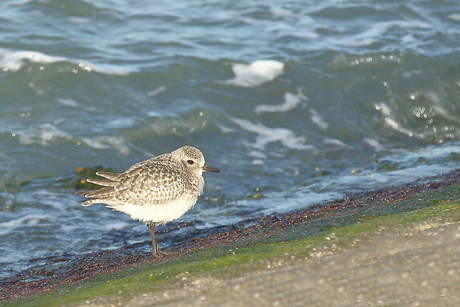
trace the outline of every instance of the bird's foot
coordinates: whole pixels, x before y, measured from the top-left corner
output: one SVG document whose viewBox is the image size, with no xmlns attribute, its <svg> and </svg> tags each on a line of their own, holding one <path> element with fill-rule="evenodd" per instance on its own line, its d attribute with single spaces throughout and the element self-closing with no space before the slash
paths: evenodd
<svg viewBox="0 0 460 307">
<path fill-rule="evenodd" d="M 159 250 L 155 251 L 157 252 L 151 252 L 152 256 L 154 259 L 159 258 L 166 256 L 172 255 L 173 253 L 174 252 L 170 252 Z"/>
</svg>

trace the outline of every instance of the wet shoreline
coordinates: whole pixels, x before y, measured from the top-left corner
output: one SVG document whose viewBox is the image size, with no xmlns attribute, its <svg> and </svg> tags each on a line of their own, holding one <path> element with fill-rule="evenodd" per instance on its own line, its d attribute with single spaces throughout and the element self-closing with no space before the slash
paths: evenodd
<svg viewBox="0 0 460 307">
<path fill-rule="evenodd" d="M 448 173 L 405 185 L 351 195 L 346 198 L 315 206 L 285 214 L 272 214 L 259 219 L 252 219 L 233 225 L 206 230 L 209 232 L 189 241 L 171 247 L 167 250 L 170 254 L 155 261 L 151 260 L 148 253 L 138 254 L 135 250 L 128 248 L 74 256 L 70 258 L 63 257 L 55 259 L 48 259 L 47 264 L 24 271 L 17 275 L 0 281 L 0 285 L 3 291 L 0 297 L 0 301 L 12 302 L 16 300 L 55 291 L 104 274 L 118 272 L 124 269 L 147 265 L 159 266 L 192 256 L 194 253 L 213 248 L 226 251 L 233 246 L 244 247 L 262 243 L 298 240 L 310 237 L 323 232 L 330 228 L 356 224 L 374 217 L 420 209 L 442 201 L 458 199 L 458 194 L 450 196 L 445 192 L 441 200 L 437 194 L 431 198 L 430 194 L 441 188 L 447 189 L 458 181 L 460 177 L 460 169 Z M 219 251 L 214 256 L 219 258 Z"/>
</svg>

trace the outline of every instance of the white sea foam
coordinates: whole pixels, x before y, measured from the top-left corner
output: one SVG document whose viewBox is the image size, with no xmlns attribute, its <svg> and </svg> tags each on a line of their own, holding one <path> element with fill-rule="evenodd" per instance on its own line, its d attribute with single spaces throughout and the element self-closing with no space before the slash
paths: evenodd
<svg viewBox="0 0 460 307">
<path fill-rule="evenodd" d="M 15 134 L 18 135 L 20 144 L 26 145 L 35 144 L 33 143 L 39 144 L 43 146 L 47 146 L 53 141 L 60 139 L 71 139 L 70 135 L 66 133 L 61 131 L 52 124 L 42 124 L 38 128 L 34 128 L 20 132 L 16 132 Z"/>
<path fill-rule="evenodd" d="M 255 150 L 253 150 L 249 152 L 248 155 L 249 156 L 256 158 L 265 159 L 267 156 L 263 153 L 259 151 Z"/>
<path fill-rule="evenodd" d="M 30 88 L 32 88 L 38 96 L 41 96 L 45 94 L 45 90 L 44 89 L 40 87 L 35 85 L 34 83 L 30 82 L 28 84 Z"/>
<path fill-rule="evenodd" d="M 420 164 L 413 167 L 380 172 L 377 173 L 373 170 L 364 170 L 361 172 L 351 174 L 339 177 L 332 177 L 331 180 L 325 180 L 320 183 L 320 188 L 325 188 L 328 186 L 341 186 L 343 191 L 350 190 L 354 190 L 357 186 L 361 189 L 368 188 L 372 189 L 380 187 L 383 184 L 398 185 L 404 183 L 410 182 L 411 180 L 420 179 L 420 174 L 423 174 L 428 177 L 452 170 L 452 166 L 445 166 L 437 164 L 432 165 L 428 163 L 429 164 Z M 411 152 L 408 156 L 412 155 L 411 161 L 416 161 L 419 156 Z M 393 157 L 391 158 L 400 159 L 404 157 L 402 156 Z M 430 160 L 433 156 L 428 153 Z M 408 161 L 406 158 L 399 161 Z M 419 157 L 427 157 L 423 155 Z"/>
<path fill-rule="evenodd" d="M 400 133 L 409 137 L 412 137 L 423 138 L 423 135 L 419 133 L 414 132 L 409 129 L 405 128 L 401 123 L 396 120 L 390 107 L 385 103 L 382 102 L 378 104 L 374 104 L 374 106 L 376 110 L 381 112 L 384 117 L 384 121 L 387 126 L 392 129 Z"/>
<path fill-rule="evenodd" d="M 355 37 L 351 39 L 352 40 L 346 39 L 342 40 L 339 44 L 339 45 L 349 47 L 361 47 L 370 46 L 373 44 L 378 42 L 378 40 L 376 39 L 366 38 L 360 39 L 359 37 Z"/>
<path fill-rule="evenodd" d="M 418 70 L 407 71 L 402 73 L 402 76 L 407 79 L 412 77 L 415 76 L 419 76 L 424 74 L 424 71 L 420 69 L 416 69 Z"/>
<path fill-rule="evenodd" d="M 26 226 L 31 227 L 40 225 L 47 226 L 49 225 L 49 221 L 53 219 L 51 216 L 45 215 L 28 215 L 23 217 L 7 221 L 7 222 L 0 223 L 0 235 L 4 235 L 10 232 L 13 227 L 14 230 L 14 228 Z"/>
<path fill-rule="evenodd" d="M 48 64 L 58 62 L 67 62 L 78 65 L 82 71 L 91 71 L 93 70 L 100 73 L 115 75 L 127 75 L 132 72 L 136 72 L 137 68 L 127 68 L 109 64 L 99 63 L 95 64 L 87 61 L 72 60 L 64 57 L 51 56 L 35 51 L 11 51 L 1 48 L 0 49 L 0 68 L 14 72 L 19 70 L 24 65 L 26 60 L 37 63 Z"/>
<path fill-rule="evenodd" d="M 129 146 L 124 139 L 125 138 L 110 136 L 112 137 L 103 137 L 87 138 L 83 138 L 82 141 L 87 145 L 93 148 L 98 149 L 106 149 L 113 148 L 115 149 L 123 155 L 127 156 L 128 155 L 129 155 L 131 151 Z"/>
<path fill-rule="evenodd" d="M 381 145 L 379 141 L 375 139 L 365 138 L 364 138 L 362 142 L 367 145 L 373 148 L 374 148 L 375 151 L 381 151 L 385 150 L 384 146 Z"/>
<path fill-rule="evenodd" d="M 424 93 L 424 95 L 434 103 L 439 105 L 440 104 L 442 100 L 438 93 L 437 93 L 433 90 L 429 90 Z"/>
<path fill-rule="evenodd" d="M 460 14 L 451 14 L 447 16 L 447 18 L 452 20 L 455 21 L 460 21 Z"/>
<path fill-rule="evenodd" d="M 42 63 L 45 64 L 63 61 L 67 61 L 67 59 L 63 57 L 55 57 L 49 56 L 39 52 L 33 51 L 21 51 L 11 52 L 5 49 L 0 48 L 0 67 L 5 68 L 11 71 L 16 71 L 20 69 L 24 63 L 26 59 L 32 62 Z"/>
<path fill-rule="evenodd" d="M 247 120 L 243 119 L 233 118 L 229 118 L 242 129 L 257 134 L 255 143 L 245 144 L 256 149 L 263 150 L 267 144 L 274 142 L 280 142 L 286 147 L 292 149 L 297 149 L 301 150 L 310 149 L 314 149 L 314 146 L 309 145 L 305 145 L 306 139 L 302 136 L 296 136 L 294 132 L 288 129 L 282 128 L 270 128 L 265 126 L 260 123 L 253 123 Z"/>
<path fill-rule="evenodd" d="M 108 128 L 113 129 L 126 128 L 134 126 L 138 120 L 134 117 L 121 117 L 108 121 L 105 125 L 105 127 Z"/>
<path fill-rule="evenodd" d="M 234 79 L 228 80 L 222 83 L 236 86 L 247 87 L 255 87 L 261 85 L 265 83 L 273 80 L 284 72 L 284 63 L 272 60 L 260 60 L 254 62 L 249 65 L 245 64 L 234 64 L 232 68 L 234 73 L 236 75 Z"/>
<path fill-rule="evenodd" d="M 159 87 L 153 90 L 148 92 L 147 94 L 149 97 L 153 97 L 156 96 L 162 92 L 166 91 L 166 86 L 159 86 Z"/>
<path fill-rule="evenodd" d="M 385 103 L 383 102 L 382 102 L 374 104 L 374 106 L 376 110 L 381 112 L 384 116 L 390 116 L 391 114 L 391 110 L 389 106 Z"/>
<path fill-rule="evenodd" d="M 83 17 L 79 17 L 73 16 L 75 17 L 69 17 L 68 19 L 70 23 L 77 24 L 83 24 L 87 23 L 91 21 L 91 19 Z"/>
<path fill-rule="evenodd" d="M 150 117 L 169 118 L 180 119 L 180 117 L 177 113 L 169 111 L 159 110 L 157 111 L 148 111 L 146 114 Z"/>
<path fill-rule="evenodd" d="M 126 228 L 132 225 L 126 222 L 115 222 L 113 223 L 107 224 L 101 225 L 103 226 L 99 229 L 106 231 L 107 232 L 113 230 L 118 230 Z"/>
<path fill-rule="evenodd" d="M 72 201 L 68 201 L 76 199 L 72 196 L 59 192 L 51 191 L 46 189 L 40 188 L 29 190 L 29 191 L 18 193 L 16 196 L 16 202 L 23 204 L 35 204 L 39 203 L 40 210 L 33 210 L 36 212 L 48 212 L 52 207 L 54 210 L 54 215 L 64 214 L 68 213 L 69 206 L 72 206 Z M 77 206 L 77 203 L 74 204 Z"/>
<path fill-rule="evenodd" d="M 85 61 L 82 62 L 78 61 L 80 67 L 85 64 L 85 67 L 88 67 L 97 72 L 105 74 L 114 75 L 124 76 L 128 75 L 133 72 L 137 72 L 138 70 L 137 68 L 131 67 L 123 67 L 115 65 L 102 63 L 97 63 L 97 64 Z M 77 61 L 70 61 L 76 63 Z"/>
<path fill-rule="evenodd" d="M 308 97 L 305 96 L 302 92 L 300 88 L 299 87 L 297 94 L 287 93 L 285 93 L 284 98 L 284 103 L 283 103 L 279 105 L 260 105 L 255 108 L 255 112 L 259 114 L 262 112 L 286 112 L 293 109 L 299 105 L 302 101 L 308 101 Z"/>
<path fill-rule="evenodd" d="M 290 10 L 281 8 L 279 7 L 273 7 L 269 10 L 273 16 L 277 18 L 283 18 L 293 22 L 287 22 L 290 23 L 297 22 L 303 25 L 310 24 L 315 24 L 315 20 L 309 16 L 305 14 L 300 14 Z"/>
<path fill-rule="evenodd" d="M 325 140 L 324 138 L 324 143 L 328 145 L 332 145 L 337 146 L 343 148 L 352 148 L 352 146 L 348 145 L 342 141 L 338 140 L 339 139 L 330 138 L 326 138 Z"/>
<path fill-rule="evenodd" d="M 400 123 L 393 119 L 388 117 L 387 116 L 384 120 L 387 126 L 388 126 L 394 130 L 409 137 L 412 137 L 423 138 L 423 135 L 418 133 L 413 132 L 408 129 L 404 128 Z"/>
<path fill-rule="evenodd" d="M 78 103 L 75 100 L 71 99 L 60 99 L 62 98 L 58 99 L 58 102 L 62 104 L 63 105 L 73 107 L 78 107 Z"/>
<path fill-rule="evenodd" d="M 433 105 L 432 108 L 436 116 L 440 116 L 445 118 L 453 122 L 460 122 L 458 118 L 458 116 L 456 116 L 455 112 L 450 112 L 439 105 Z"/>
<path fill-rule="evenodd" d="M 435 116 L 440 116 L 453 122 L 459 122 L 457 114 L 448 110 L 443 107 L 443 98 L 436 92 L 432 90 L 429 90 L 419 94 L 424 96 L 432 102 L 429 108 L 426 108 L 421 106 L 412 108 L 412 114 L 418 117 Z"/>
<path fill-rule="evenodd" d="M 221 124 L 216 124 L 216 125 L 222 132 L 222 133 L 226 134 L 229 133 L 233 133 L 234 131 L 233 129 L 228 127 Z"/>
<path fill-rule="evenodd" d="M 317 111 L 312 108 L 310 108 L 310 113 L 312 114 L 311 118 L 312 122 L 319 126 L 320 128 L 324 130 L 328 128 L 329 126 L 329 125 L 317 112 Z"/>
</svg>

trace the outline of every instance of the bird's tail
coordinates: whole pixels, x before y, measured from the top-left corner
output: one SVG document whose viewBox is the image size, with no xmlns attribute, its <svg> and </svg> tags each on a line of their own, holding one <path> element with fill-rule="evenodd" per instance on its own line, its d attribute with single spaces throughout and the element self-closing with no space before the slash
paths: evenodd
<svg viewBox="0 0 460 307">
<path fill-rule="evenodd" d="M 105 199 L 111 196 L 115 191 L 113 187 L 117 185 L 119 180 L 118 176 L 121 175 L 117 173 L 101 172 L 96 172 L 96 175 L 106 178 L 107 179 L 86 179 L 87 182 L 103 186 L 103 188 L 96 190 L 92 190 L 78 191 L 73 194 L 82 196 L 88 198 L 82 201 L 82 206 L 88 206 L 95 203 L 99 203 Z"/>
</svg>

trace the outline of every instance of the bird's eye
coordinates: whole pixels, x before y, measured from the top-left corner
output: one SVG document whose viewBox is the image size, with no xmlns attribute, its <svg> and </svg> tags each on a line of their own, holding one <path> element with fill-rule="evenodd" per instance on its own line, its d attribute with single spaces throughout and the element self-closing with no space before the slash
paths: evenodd
<svg viewBox="0 0 460 307">
<path fill-rule="evenodd" d="M 192 160 L 187 160 L 187 163 L 190 165 L 194 164 L 194 161 Z"/>
</svg>

